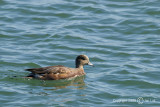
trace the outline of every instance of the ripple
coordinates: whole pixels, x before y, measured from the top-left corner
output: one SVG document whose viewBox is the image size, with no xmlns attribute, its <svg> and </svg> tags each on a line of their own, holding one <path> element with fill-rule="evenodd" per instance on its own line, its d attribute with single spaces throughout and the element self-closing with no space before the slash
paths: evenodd
<svg viewBox="0 0 160 107">
<path fill-rule="evenodd" d="M 152 88 L 150 89 L 155 88 L 159 88 L 160 86 L 160 84 L 151 83 L 146 81 L 139 81 L 133 80 L 135 81 L 131 80 L 127 80 L 123 81 L 112 81 L 112 83 L 120 84 L 126 86 L 136 86 L 137 88 L 137 86 L 143 89 L 147 89 Z"/>
</svg>

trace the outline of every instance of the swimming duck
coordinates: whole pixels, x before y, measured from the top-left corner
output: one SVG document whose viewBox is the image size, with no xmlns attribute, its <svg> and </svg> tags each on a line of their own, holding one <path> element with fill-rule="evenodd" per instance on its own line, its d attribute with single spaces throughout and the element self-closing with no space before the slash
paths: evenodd
<svg viewBox="0 0 160 107">
<path fill-rule="evenodd" d="M 72 68 L 66 67 L 62 65 L 51 66 L 39 68 L 26 69 L 26 71 L 30 71 L 31 73 L 25 78 L 33 78 L 45 80 L 54 80 L 65 79 L 78 76 L 82 75 L 86 75 L 85 74 L 83 67 L 84 65 L 88 65 L 93 66 L 93 65 L 89 60 L 88 56 L 84 55 L 80 55 L 76 57 L 75 64 L 76 65 L 75 68 Z"/>
</svg>

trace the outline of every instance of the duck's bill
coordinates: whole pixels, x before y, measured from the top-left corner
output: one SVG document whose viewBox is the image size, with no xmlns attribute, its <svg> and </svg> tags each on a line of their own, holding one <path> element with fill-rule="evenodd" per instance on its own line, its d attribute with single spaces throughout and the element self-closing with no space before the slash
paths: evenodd
<svg viewBox="0 0 160 107">
<path fill-rule="evenodd" d="M 90 62 L 89 61 L 88 65 L 93 66 L 95 66 Z"/>
</svg>

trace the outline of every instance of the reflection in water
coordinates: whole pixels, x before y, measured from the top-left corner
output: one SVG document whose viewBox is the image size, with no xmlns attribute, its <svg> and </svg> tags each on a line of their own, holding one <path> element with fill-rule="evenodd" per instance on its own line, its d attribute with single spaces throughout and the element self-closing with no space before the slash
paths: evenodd
<svg viewBox="0 0 160 107">
<path fill-rule="evenodd" d="M 84 83 L 85 76 L 79 76 L 81 77 L 77 77 L 63 80 L 59 80 L 53 81 L 54 80 L 50 81 L 52 80 L 48 81 L 43 81 L 42 86 L 47 87 L 55 87 L 52 89 L 44 89 L 47 90 L 55 90 L 64 88 L 77 89 L 84 89 L 85 87 L 85 81 Z M 70 86 L 72 87 L 69 87 Z"/>
</svg>

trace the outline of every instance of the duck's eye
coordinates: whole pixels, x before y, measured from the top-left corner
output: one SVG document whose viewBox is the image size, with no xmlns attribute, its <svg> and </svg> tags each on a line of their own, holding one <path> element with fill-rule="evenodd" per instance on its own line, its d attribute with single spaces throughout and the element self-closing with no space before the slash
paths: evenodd
<svg viewBox="0 0 160 107">
<path fill-rule="evenodd" d="M 87 60 L 83 57 L 80 59 L 85 60 Z"/>
</svg>

